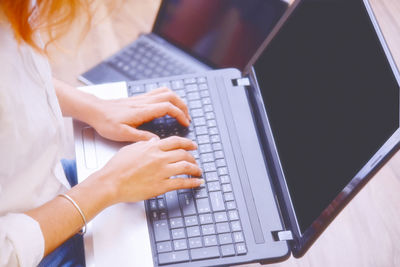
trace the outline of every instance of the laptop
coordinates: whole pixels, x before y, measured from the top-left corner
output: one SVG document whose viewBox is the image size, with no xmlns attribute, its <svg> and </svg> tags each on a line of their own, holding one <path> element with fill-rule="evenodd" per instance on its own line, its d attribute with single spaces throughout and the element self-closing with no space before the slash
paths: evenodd
<svg viewBox="0 0 400 267">
<path fill-rule="evenodd" d="M 199 149 L 193 153 L 203 170 L 205 185 L 197 189 L 173 191 L 144 202 L 114 205 L 98 215 L 89 225 L 85 240 L 85 253 L 88 266 L 214 266 L 242 264 L 252 262 L 268 263 L 285 260 L 291 255 L 301 257 L 335 217 L 399 147 L 399 93 L 400 75 L 386 45 L 368 1 L 344 1 L 302 2 L 288 18 L 261 47 L 244 72 L 231 68 L 177 76 L 130 82 L 122 82 L 81 88 L 104 98 L 126 97 L 150 89 L 155 85 L 168 84 L 187 101 L 193 121 L 192 126 L 182 133 L 199 143 Z M 74 125 L 78 175 L 80 181 L 102 166 L 123 145 L 102 139 L 93 129 L 75 120 Z M 181 131 L 172 118 L 164 118 L 163 122 L 152 122 L 145 127 L 167 137 L 165 129 L 179 135 Z"/>
<path fill-rule="evenodd" d="M 118 81 L 126 81 L 160 77 L 197 72 L 217 68 L 233 67 L 243 70 L 246 65 L 287 9 L 289 0 L 250 0 L 244 1 L 226 0 L 204 1 L 188 0 L 182 1 L 164 0 L 161 4 L 151 33 L 140 35 L 138 39 L 80 76 L 79 80 L 87 84 L 95 84 Z"/>
</svg>

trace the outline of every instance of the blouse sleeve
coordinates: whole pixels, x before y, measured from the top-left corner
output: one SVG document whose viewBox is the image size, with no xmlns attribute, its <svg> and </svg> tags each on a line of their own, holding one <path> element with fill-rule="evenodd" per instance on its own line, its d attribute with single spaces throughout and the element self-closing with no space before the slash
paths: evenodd
<svg viewBox="0 0 400 267">
<path fill-rule="evenodd" d="M 43 257 L 44 249 L 44 240 L 39 223 L 32 218 L 24 214 L 9 214 L 0 217 L 0 267 L 7 266 L 37 266 Z"/>
</svg>

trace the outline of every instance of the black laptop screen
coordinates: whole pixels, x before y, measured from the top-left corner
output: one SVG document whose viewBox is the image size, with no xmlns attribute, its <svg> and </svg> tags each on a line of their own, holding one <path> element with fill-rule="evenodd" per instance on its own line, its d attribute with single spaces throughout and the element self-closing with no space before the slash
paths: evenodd
<svg viewBox="0 0 400 267">
<path fill-rule="evenodd" d="M 362 2 L 363 1 L 307 1 L 298 8 L 254 66 L 265 106 L 271 126 L 283 170 L 300 228 L 303 233 L 370 159 L 399 126 L 399 87 Z"/>
<path fill-rule="evenodd" d="M 248 62 L 256 50 L 267 36 L 288 7 L 287 1 L 281 0 L 194 0 L 164 0 L 161 6 L 153 32 L 157 34 L 213 67 L 219 68 L 226 67 L 235 67 L 242 70 Z"/>
</svg>

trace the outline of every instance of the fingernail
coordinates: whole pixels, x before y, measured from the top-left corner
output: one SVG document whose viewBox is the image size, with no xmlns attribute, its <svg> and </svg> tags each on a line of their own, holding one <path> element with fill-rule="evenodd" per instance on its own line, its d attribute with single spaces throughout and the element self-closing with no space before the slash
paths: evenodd
<svg viewBox="0 0 400 267">
<path fill-rule="evenodd" d="M 205 180 L 203 179 L 196 179 L 198 180 L 198 184 L 201 185 L 205 183 Z"/>
</svg>

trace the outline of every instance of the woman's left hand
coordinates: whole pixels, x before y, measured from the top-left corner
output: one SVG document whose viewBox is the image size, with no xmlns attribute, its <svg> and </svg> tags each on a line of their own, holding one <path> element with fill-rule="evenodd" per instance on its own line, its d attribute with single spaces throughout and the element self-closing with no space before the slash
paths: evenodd
<svg viewBox="0 0 400 267">
<path fill-rule="evenodd" d="M 99 100 L 99 104 L 98 112 L 91 118 L 90 125 L 95 128 L 98 133 L 105 138 L 116 141 L 127 141 L 132 142 L 148 140 L 157 135 L 147 131 L 137 129 L 137 127 L 156 118 L 168 115 L 174 118 L 184 126 L 189 126 L 190 122 L 190 118 L 187 106 L 181 98 L 168 88 L 160 88 L 144 94 L 123 99 L 111 100 Z"/>
</svg>

